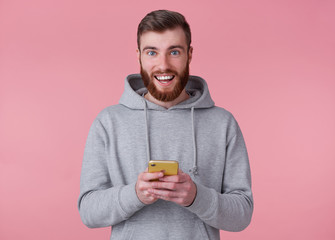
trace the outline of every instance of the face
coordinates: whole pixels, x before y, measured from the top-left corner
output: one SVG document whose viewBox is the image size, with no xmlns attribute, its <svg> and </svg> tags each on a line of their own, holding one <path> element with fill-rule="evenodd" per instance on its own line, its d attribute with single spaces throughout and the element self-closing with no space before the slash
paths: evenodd
<svg viewBox="0 0 335 240">
<path fill-rule="evenodd" d="M 154 31 L 145 32 L 140 38 L 140 50 L 137 50 L 139 60 L 141 67 L 141 74 L 145 85 L 152 96 L 160 101 L 167 102 L 172 101 L 178 97 L 185 87 L 189 76 L 189 64 L 192 58 L 192 48 L 188 49 L 185 34 L 182 29 L 179 27 L 174 29 L 170 29 L 163 32 L 152 32 Z"/>
</svg>

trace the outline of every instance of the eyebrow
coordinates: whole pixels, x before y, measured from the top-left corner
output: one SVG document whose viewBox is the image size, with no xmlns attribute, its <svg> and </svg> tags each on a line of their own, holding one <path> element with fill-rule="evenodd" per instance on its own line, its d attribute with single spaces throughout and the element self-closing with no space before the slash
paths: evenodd
<svg viewBox="0 0 335 240">
<path fill-rule="evenodd" d="M 182 46 L 180 45 L 173 45 L 168 48 L 169 50 L 177 48 L 184 50 L 186 49 Z"/>
<path fill-rule="evenodd" d="M 157 50 L 158 48 L 150 46 L 145 47 L 143 48 L 142 52 L 149 49 L 152 50 Z"/>
<path fill-rule="evenodd" d="M 186 49 L 182 46 L 180 45 L 173 45 L 169 47 L 168 50 L 174 49 L 177 48 L 184 50 Z M 147 46 L 143 48 L 142 52 L 146 50 L 158 50 L 158 48 L 156 47 L 151 46 Z"/>
</svg>

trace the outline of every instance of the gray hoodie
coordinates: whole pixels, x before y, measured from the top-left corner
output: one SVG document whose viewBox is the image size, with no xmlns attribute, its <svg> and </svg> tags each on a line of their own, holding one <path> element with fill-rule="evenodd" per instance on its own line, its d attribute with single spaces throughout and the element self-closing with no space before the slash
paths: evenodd
<svg viewBox="0 0 335 240">
<path fill-rule="evenodd" d="M 143 96 L 147 91 L 139 75 L 135 74 L 127 77 L 125 83 L 125 90 L 118 105 L 110 106 L 101 111 L 91 126 L 87 140 L 83 159 L 78 207 L 83 223 L 91 228 L 112 226 L 111 239 L 193 239 L 220 239 L 219 229 L 230 231 L 241 231 L 249 225 L 253 210 L 250 169 L 246 148 L 241 131 L 232 114 L 222 108 L 216 107 L 210 96 L 206 82 L 200 77 L 190 76 L 186 89 L 191 98 L 168 109 L 164 108 L 146 100 Z M 197 194 L 192 206 L 184 207 L 161 199 L 150 205 L 143 204 L 136 195 L 135 186 L 138 175 L 145 170 L 150 159 L 161 160 L 178 160 L 180 169 L 190 174 L 197 187 Z"/>
</svg>

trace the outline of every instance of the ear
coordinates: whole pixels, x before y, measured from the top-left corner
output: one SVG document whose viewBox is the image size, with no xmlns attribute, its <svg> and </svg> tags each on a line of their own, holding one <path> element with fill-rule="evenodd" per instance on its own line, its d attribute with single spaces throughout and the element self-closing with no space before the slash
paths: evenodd
<svg viewBox="0 0 335 240">
<path fill-rule="evenodd" d="M 141 56 L 140 51 L 137 47 L 136 52 L 138 61 L 140 64 L 140 58 Z"/>
<path fill-rule="evenodd" d="M 193 48 L 191 45 L 188 52 L 188 61 L 189 65 L 191 61 L 192 60 Z"/>
</svg>

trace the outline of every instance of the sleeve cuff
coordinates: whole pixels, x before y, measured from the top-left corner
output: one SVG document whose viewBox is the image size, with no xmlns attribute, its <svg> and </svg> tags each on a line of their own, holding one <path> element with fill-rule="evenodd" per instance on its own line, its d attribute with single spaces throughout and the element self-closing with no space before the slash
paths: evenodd
<svg viewBox="0 0 335 240">
<path fill-rule="evenodd" d="M 124 213 L 124 217 L 129 217 L 139 210 L 145 206 L 145 204 L 141 202 L 137 196 L 135 188 L 136 182 L 135 183 L 129 184 L 120 188 L 119 197 L 119 203 L 123 213 Z"/>
<path fill-rule="evenodd" d="M 198 183 L 195 183 L 197 187 L 197 194 L 194 201 L 191 206 L 186 207 L 186 209 L 199 216 L 208 216 L 213 211 L 213 207 L 215 203 L 215 198 L 212 197 L 213 192 L 213 190 L 215 195 L 216 193 L 214 189 L 212 189 L 208 188 Z"/>
</svg>

